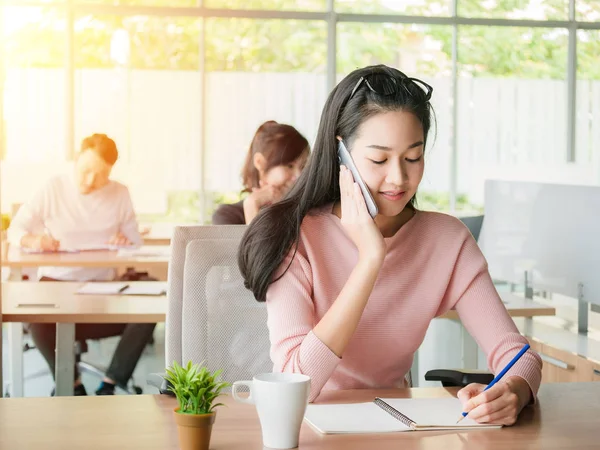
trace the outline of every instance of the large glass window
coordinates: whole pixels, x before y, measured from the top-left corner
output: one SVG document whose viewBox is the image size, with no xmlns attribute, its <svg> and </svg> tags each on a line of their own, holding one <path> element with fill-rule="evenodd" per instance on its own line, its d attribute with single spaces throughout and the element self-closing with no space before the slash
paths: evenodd
<svg viewBox="0 0 600 450">
<path fill-rule="evenodd" d="M 489 178 L 521 179 L 525 180 L 554 173 L 555 169 L 566 164 L 567 152 L 567 31 L 562 29 L 464 26 L 459 28 L 459 56 L 457 151 L 457 209 L 472 211 L 483 207 L 484 181 Z"/>
<path fill-rule="evenodd" d="M 65 155 L 65 76 L 63 68 L 65 64 L 66 30 L 65 16 L 62 10 L 40 7 L 5 7 L 2 28 L 4 32 L 3 38 L 5 61 L 4 111 L 7 151 L 4 160 L 18 162 L 40 162 L 55 159 L 63 159 Z"/>
<path fill-rule="evenodd" d="M 587 31 L 579 30 L 578 35 L 577 96 L 576 131 L 576 159 L 577 163 L 598 169 L 600 165 L 600 65 L 598 63 L 598 55 L 600 55 L 600 31 Z"/>
<path fill-rule="evenodd" d="M 577 20 L 588 22 L 600 22 L 600 2 L 597 0 L 576 0 L 576 4 Z"/>
<path fill-rule="evenodd" d="M 5 136 L 2 136 L 5 149 L 2 155 L 1 176 L 2 205 L 5 211 L 10 210 L 11 205 L 21 202 L 29 196 L 38 185 L 34 180 L 47 178 L 48 165 L 63 165 L 67 155 L 65 120 L 66 114 L 65 91 L 65 74 L 66 22 L 63 10 L 43 7 L 15 7 L 4 7 L 2 25 L 2 42 L 4 53 L 3 119 Z"/>
<path fill-rule="evenodd" d="M 131 6 L 149 6 L 172 7 L 192 7 L 198 5 L 198 0 L 73 0 L 77 3 L 88 4 L 103 4 L 108 5 Z"/>
<path fill-rule="evenodd" d="M 304 11 L 321 11 L 325 9 L 327 0 L 255 0 L 251 1 L 243 0 L 203 0 L 203 5 L 207 7 L 229 9 L 246 9 L 269 10 L 281 10 Z"/>
<path fill-rule="evenodd" d="M 394 15 L 398 14 L 428 16 L 449 16 L 452 0 L 335 0 L 335 9 L 340 12 L 359 14 L 385 14 Z"/>
<path fill-rule="evenodd" d="M 220 194 L 212 198 L 215 202 L 235 200 L 241 189 L 240 171 L 252 138 L 259 125 L 268 119 L 295 126 L 313 144 L 321 112 L 326 96 L 325 68 L 327 55 L 326 42 L 326 27 L 324 22 L 281 20 L 221 19 L 208 19 L 206 23 L 206 125 L 207 137 L 204 148 L 206 182 L 204 187 L 209 194 Z"/>
<path fill-rule="evenodd" d="M 458 12 L 459 16 L 467 17 L 490 18 L 515 19 L 552 20 L 567 20 L 568 16 L 569 0 L 462 0 L 458 0 Z"/>
<path fill-rule="evenodd" d="M 3 2 L 9 6 L 13 5 L 17 6 L 20 4 L 29 3 L 29 6 L 39 6 L 37 5 L 44 6 L 45 4 L 58 5 L 59 5 L 66 2 L 68 0 L 39 0 L 27 2 L 22 0 L 3 0 Z M 22 5 L 25 6 L 27 5 Z"/>
<path fill-rule="evenodd" d="M 165 220 L 181 221 L 198 219 L 198 210 L 181 206 L 178 199 L 192 192 L 196 194 L 201 183 L 201 107 L 202 101 L 199 65 L 201 19 L 181 17 L 126 16 L 86 16 L 76 17 L 75 122 L 75 142 L 76 148 L 83 138 L 94 133 L 106 133 L 115 140 L 120 151 L 120 156 L 113 175 L 130 188 L 135 207 L 145 219 L 160 217 Z"/>
<path fill-rule="evenodd" d="M 447 210 L 449 201 L 451 148 L 450 139 L 452 127 L 451 94 L 452 90 L 451 27 L 445 26 L 433 26 L 386 24 L 340 23 L 338 27 L 337 70 L 339 79 L 356 68 L 376 64 L 384 64 L 397 68 L 409 76 L 419 78 L 431 85 L 434 90 L 432 101 L 436 118 L 430 131 L 425 156 L 425 173 L 418 194 L 419 207 L 427 209 Z"/>
<path fill-rule="evenodd" d="M 215 202 L 239 199 L 241 164 L 255 129 L 268 118 L 293 124 L 313 143 L 328 87 L 355 68 L 384 62 L 425 80 L 434 87 L 433 103 L 437 121 L 430 133 L 425 175 L 419 194 L 421 208 L 451 210 L 454 197 L 458 211 L 476 211 L 482 208 L 484 180 L 493 176 L 568 182 L 600 183 L 598 56 L 600 49 L 600 31 L 582 29 L 600 19 L 600 1 L 576 0 L 577 74 L 575 149 L 569 149 L 567 71 L 568 51 L 567 28 L 548 28 L 543 20 L 568 21 L 568 0 L 456 0 L 459 19 L 451 17 L 453 0 L 335 0 L 332 5 L 337 13 L 335 54 L 328 48 L 329 0 L 34 0 L 24 5 L 18 0 L 6 0 L 2 7 L 3 91 L 3 148 L 0 156 L 3 174 L 27 173 L 27 177 L 3 176 L 4 211 L 14 202 L 23 201 L 36 186 L 26 180 L 41 180 L 70 166 L 71 148 L 92 132 L 103 132 L 114 138 L 122 154 L 114 176 L 130 186 L 138 210 L 146 220 L 198 220 L 205 199 L 205 220 Z M 453 62 L 452 44 L 454 24 L 458 31 L 457 62 Z M 544 27 L 515 26 L 520 19 L 539 20 Z M 336 61 L 336 80 L 328 79 L 330 66 Z M 453 63 L 459 74 L 454 98 Z M 235 17 L 223 17 L 226 9 L 236 9 Z M 481 19 L 493 19 L 494 26 L 481 25 Z M 402 23 L 417 17 L 425 24 Z M 73 30 L 68 30 L 67 17 L 73 17 Z M 447 26 L 432 17 L 447 17 Z"/>
</svg>

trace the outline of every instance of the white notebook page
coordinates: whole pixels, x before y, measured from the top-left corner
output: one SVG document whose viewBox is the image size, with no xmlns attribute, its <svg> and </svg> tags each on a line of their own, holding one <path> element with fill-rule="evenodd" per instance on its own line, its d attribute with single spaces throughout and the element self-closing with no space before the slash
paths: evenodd
<svg viewBox="0 0 600 450">
<path fill-rule="evenodd" d="M 378 433 L 410 431 L 410 429 L 372 402 L 364 403 L 321 405 L 309 404 L 304 418 L 309 424 L 318 431 L 325 434 L 340 433 Z M 478 424 L 467 417 L 458 424 L 455 423 L 461 415 L 462 405 L 458 399 L 449 397 L 447 398 L 400 399 L 382 399 L 387 403 L 409 418 L 416 422 L 419 427 L 424 426 L 429 428 L 444 429 L 498 428 L 500 425 Z"/>
</svg>

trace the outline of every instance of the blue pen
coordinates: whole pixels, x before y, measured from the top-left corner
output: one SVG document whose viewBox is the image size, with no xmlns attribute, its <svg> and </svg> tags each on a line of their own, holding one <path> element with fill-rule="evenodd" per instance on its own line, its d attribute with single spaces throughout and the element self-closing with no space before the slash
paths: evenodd
<svg viewBox="0 0 600 450">
<path fill-rule="evenodd" d="M 483 392 L 487 391 L 489 389 L 497 383 L 508 371 L 521 357 L 531 346 L 527 343 L 519 352 L 506 366 L 486 387 Z M 462 412 L 462 417 L 456 422 L 458 423 L 465 417 L 469 414 L 466 412 Z"/>
</svg>

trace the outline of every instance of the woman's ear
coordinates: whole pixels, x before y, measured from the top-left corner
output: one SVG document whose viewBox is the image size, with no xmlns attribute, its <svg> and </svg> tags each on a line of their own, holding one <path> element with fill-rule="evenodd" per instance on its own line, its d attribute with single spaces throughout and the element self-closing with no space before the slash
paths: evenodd
<svg viewBox="0 0 600 450">
<path fill-rule="evenodd" d="M 265 171 L 267 166 L 267 162 L 266 159 L 262 153 L 256 152 L 253 156 L 253 164 L 256 169 L 259 173 L 259 174 L 263 174 Z"/>
</svg>

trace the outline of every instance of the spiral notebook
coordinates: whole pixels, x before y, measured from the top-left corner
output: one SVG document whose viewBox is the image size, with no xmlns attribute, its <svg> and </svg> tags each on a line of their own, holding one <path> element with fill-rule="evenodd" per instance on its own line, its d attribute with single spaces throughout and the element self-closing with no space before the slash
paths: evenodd
<svg viewBox="0 0 600 450">
<path fill-rule="evenodd" d="M 501 425 L 491 424 L 479 424 L 467 417 L 459 423 L 456 423 L 462 411 L 462 406 L 459 400 L 455 398 L 388 399 L 375 398 L 374 402 L 345 404 L 308 404 L 305 416 L 305 421 L 318 432 L 325 434 L 387 433 L 394 432 L 440 430 L 461 430 L 501 428 Z"/>
</svg>

